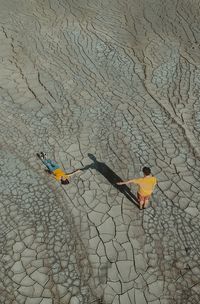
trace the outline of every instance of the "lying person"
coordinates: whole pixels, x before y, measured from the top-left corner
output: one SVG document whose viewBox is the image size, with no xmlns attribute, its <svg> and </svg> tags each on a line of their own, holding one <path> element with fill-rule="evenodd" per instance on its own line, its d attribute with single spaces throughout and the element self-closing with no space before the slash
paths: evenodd
<svg viewBox="0 0 200 304">
<path fill-rule="evenodd" d="M 61 182 L 61 184 L 69 184 L 69 178 L 73 175 L 82 171 L 79 169 L 76 170 L 70 173 L 67 173 L 63 171 L 57 163 L 51 160 L 46 158 L 46 154 L 42 152 L 38 153 L 37 154 L 37 155 L 46 167 L 47 167 L 50 174 L 53 174 L 56 180 Z"/>
</svg>

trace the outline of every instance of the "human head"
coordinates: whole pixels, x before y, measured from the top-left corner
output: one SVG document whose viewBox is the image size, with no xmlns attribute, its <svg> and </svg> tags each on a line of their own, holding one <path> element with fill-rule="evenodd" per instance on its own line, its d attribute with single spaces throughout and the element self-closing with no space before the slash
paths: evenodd
<svg viewBox="0 0 200 304">
<path fill-rule="evenodd" d="M 61 184 L 65 185 L 70 183 L 69 182 L 69 181 L 66 177 L 65 179 L 61 178 Z"/>
<path fill-rule="evenodd" d="M 151 169 L 148 167 L 143 167 L 142 172 L 143 170 L 144 175 L 147 176 L 151 174 Z"/>
</svg>

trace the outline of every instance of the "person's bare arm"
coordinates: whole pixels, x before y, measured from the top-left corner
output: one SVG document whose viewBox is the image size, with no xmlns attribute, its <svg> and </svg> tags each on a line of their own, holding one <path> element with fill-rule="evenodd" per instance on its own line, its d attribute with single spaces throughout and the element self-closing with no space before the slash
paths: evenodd
<svg viewBox="0 0 200 304">
<path fill-rule="evenodd" d="M 132 181 L 134 180 L 127 180 L 129 181 L 119 182 L 118 181 L 117 185 L 126 185 L 134 182 Z"/>
<path fill-rule="evenodd" d="M 68 173 L 66 174 L 70 177 L 77 173 L 80 173 L 82 171 L 79 169 L 76 170 L 70 173 Z"/>
</svg>

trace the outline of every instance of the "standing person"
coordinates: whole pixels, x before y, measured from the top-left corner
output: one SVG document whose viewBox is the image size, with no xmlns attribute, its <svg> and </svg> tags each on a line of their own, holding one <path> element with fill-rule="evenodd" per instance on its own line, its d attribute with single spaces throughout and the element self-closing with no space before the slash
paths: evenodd
<svg viewBox="0 0 200 304">
<path fill-rule="evenodd" d="M 46 154 L 42 152 L 38 153 L 37 154 L 37 155 L 43 163 L 48 169 L 50 174 L 53 174 L 56 180 L 61 182 L 61 184 L 69 184 L 69 178 L 73 175 L 82 171 L 79 169 L 74 171 L 70 173 L 65 173 L 60 167 L 57 163 L 51 160 L 46 158 Z"/>
<path fill-rule="evenodd" d="M 135 179 L 128 180 L 128 181 L 116 183 L 119 185 L 129 184 L 133 183 L 138 185 L 138 189 L 137 196 L 139 201 L 140 207 L 140 209 L 145 208 L 147 207 L 148 203 L 155 186 L 156 186 L 157 182 L 157 181 L 156 177 L 152 176 L 151 173 L 151 169 L 148 167 L 143 167 L 142 172 L 143 170 L 144 177 Z"/>
</svg>

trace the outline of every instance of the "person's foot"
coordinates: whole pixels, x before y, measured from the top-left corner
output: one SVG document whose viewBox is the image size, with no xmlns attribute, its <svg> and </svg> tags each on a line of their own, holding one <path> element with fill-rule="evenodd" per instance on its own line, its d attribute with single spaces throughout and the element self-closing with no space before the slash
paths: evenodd
<svg viewBox="0 0 200 304">
<path fill-rule="evenodd" d="M 47 158 L 46 157 L 46 153 L 42 152 L 40 152 L 40 157 L 43 159 Z"/>
</svg>

